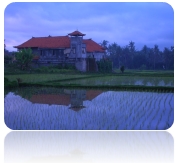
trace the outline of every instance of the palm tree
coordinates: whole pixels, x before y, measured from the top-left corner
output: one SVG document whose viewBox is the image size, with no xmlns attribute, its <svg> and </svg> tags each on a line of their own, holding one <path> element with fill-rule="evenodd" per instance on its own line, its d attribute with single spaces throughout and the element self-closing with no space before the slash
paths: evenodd
<svg viewBox="0 0 178 163">
<path fill-rule="evenodd" d="M 133 44 L 136 44 L 132 41 L 130 41 L 128 46 L 129 48 L 130 53 L 131 57 L 131 67 L 134 68 L 133 64 L 133 60 L 135 51 L 135 45 Z"/>
<path fill-rule="evenodd" d="M 159 50 L 158 45 L 154 45 L 153 51 L 154 53 L 153 59 L 154 71 L 155 69 L 156 59 L 158 62 L 159 56 Z"/>
<path fill-rule="evenodd" d="M 108 47 L 108 43 L 110 43 L 106 40 L 103 40 L 100 44 L 103 48 L 107 49 Z"/>
<path fill-rule="evenodd" d="M 122 52 L 123 60 L 125 67 L 129 68 L 128 67 L 130 66 L 129 59 L 130 59 L 129 52 L 129 48 L 130 47 L 126 46 L 122 48 Z"/>
<path fill-rule="evenodd" d="M 110 43 L 106 40 L 103 40 L 100 44 L 105 50 L 105 55 L 108 54 L 108 43 Z"/>
<path fill-rule="evenodd" d="M 148 47 L 145 45 L 144 45 L 141 51 L 142 51 L 144 55 L 146 55 L 148 51 Z"/>
<path fill-rule="evenodd" d="M 135 45 L 133 44 L 136 44 L 132 41 L 130 41 L 128 46 L 131 53 L 133 53 L 135 50 Z"/>
<path fill-rule="evenodd" d="M 174 69 L 174 47 L 171 47 L 171 49 L 165 48 L 164 49 L 163 54 L 164 62 L 166 69 Z"/>
</svg>

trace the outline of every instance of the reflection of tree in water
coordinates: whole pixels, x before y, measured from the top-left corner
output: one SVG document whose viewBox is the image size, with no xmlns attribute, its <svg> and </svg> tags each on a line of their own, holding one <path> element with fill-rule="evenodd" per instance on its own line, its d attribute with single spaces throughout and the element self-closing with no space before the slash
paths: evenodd
<svg viewBox="0 0 178 163">
<path fill-rule="evenodd" d="M 160 81 L 160 79 L 152 78 L 147 77 L 143 79 L 143 85 L 146 86 L 158 86 Z"/>
<path fill-rule="evenodd" d="M 131 79 L 133 80 L 129 80 L 129 85 L 135 85 L 135 82 L 139 79 L 135 78 Z"/>
<path fill-rule="evenodd" d="M 49 87 L 40 87 L 33 86 L 29 87 L 20 87 L 11 89 L 7 89 L 5 93 L 7 94 L 9 92 L 13 92 L 17 95 L 19 95 L 24 98 L 29 99 L 34 95 L 43 94 L 60 94 L 64 92 L 63 89 L 59 88 Z"/>
<path fill-rule="evenodd" d="M 164 86 L 174 86 L 174 79 L 173 82 L 170 78 L 166 78 L 162 81 L 164 81 Z"/>
<path fill-rule="evenodd" d="M 159 79 L 153 78 L 151 82 L 152 84 L 152 86 L 158 86 L 160 81 Z"/>
<path fill-rule="evenodd" d="M 76 111 L 80 110 L 80 109 L 84 108 L 83 103 L 83 102 L 86 98 L 86 91 L 84 90 L 72 90 L 70 91 L 71 95 L 70 93 L 71 107 L 70 108 Z"/>
<path fill-rule="evenodd" d="M 148 82 L 149 81 L 145 78 L 143 78 L 142 82 L 144 86 L 146 86 Z"/>
</svg>

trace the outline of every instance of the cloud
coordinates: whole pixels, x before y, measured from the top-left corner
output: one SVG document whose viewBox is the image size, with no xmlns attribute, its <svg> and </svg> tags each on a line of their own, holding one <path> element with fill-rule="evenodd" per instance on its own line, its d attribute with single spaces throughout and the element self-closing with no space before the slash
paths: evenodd
<svg viewBox="0 0 178 163">
<path fill-rule="evenodd" d="M 50 35 L 54 36 L 61 35 L 65 35 L 77 29 L 86 34 L 85 38 L 93 38 L 96 42 L 100 42 L 103 40 L 107 40 L 111 43 L 115 42 L 123 46 L 128 44 L 131 40 L 135 42 L 139 49 L 148 42 L 150 46 L 154 46 L 150 43 L 154 42 L 159 45 L 159 43 L 163 47 L 174 43 L 174 13 L 172 7 L 165 3 L 122 3 L 118 2 L 108 3 L 101 2 L 91 3 L 80 2 L 56 3 L 34 3 L 13 3 L 6 7 L 4 17 L 5 19 L 4 24 L 5 28 L 4 29 L 5 39 L 11 42 L 15 42 L 9 40 L 17 40 L 20 44 L 34 36 L 36 37 L 41 36 L 46 36 Z"/>
</svg>

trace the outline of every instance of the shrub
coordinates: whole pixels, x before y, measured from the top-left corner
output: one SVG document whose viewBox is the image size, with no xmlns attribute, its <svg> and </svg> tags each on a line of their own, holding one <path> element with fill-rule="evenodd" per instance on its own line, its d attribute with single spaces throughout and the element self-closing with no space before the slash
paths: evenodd
<svg viewBox="0 0 178 163">
<path fill-rule="evenodd" d="M 74 69 L 75 69 L 75 66 L 74 65 L 66 64 L 65 64 L 63 68 L 64 69 L 71 69 L 69 70 Z"/>
<path fill-rule="evenodd" d="M 17 82 L 20 83 L 22 82 L 22 79 L 21 78 L 17 78 Z"/>
<path fill-rule="evenodd" d="M 141 64 L 140 70 L 146 70 L 147 68 L 145 64 L 143 64 L 142 66 Z"/>
<path fill-rule="evenodd" d="M 4 55 L 4 64 L 10 64 L 12 61 L 12 56 L 6 55 Z"/>
<path fill-rule="evenodd" d="M 125 67 L 123 66 L 121 66 L 120 69 L 121 72 L 123 73 L 125 69 Z"/>
<path fill-rule="evenodd" d="M 9 81 L 9 79 L 5 77 L 4 78 L 4 83 L 10 82 Z"/>
<path fill-rule="evenodd" d="M 28 48 L 28 49 L 23 48 L 25 49 L 23 49 L 18 52 L 16 52 L 15 57 L 16 57 L 17 63 L 20 67 L 20 69 L 24 70 L 25 69 L 29 68 L 30 65 L 33 58 L 32 49 Z"/>
<path fill-rule="evenodd" d="M 112 72 L 112 61 L 103 59 L 101 60 L 96 62 L 98 67 L 98 71 L 100 72 L 104 72 L 104 73 L 108 72 Z"/>
<path fill-rule="evenodd" d="M 6 78 L 4 78 L 4 87 L 6 88 L 10 88 L 17 87 L 18 86 L 18 82 L 16 81 L 10 81 Z"/>
</svg>

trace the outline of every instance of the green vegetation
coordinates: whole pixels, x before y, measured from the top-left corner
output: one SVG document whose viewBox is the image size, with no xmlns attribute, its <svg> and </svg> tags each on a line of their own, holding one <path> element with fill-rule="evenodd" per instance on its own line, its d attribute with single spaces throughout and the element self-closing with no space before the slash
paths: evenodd
<svg viewBox="0 0 178 163">
<path fill-rule="evenodd" d="M 83 73 L 78 71 L 71 66 L 67 64 L 65 67 L 55 66 L 44 67 L 34 68 L 29 71 L 28 69 L 20 69 L 15 63 L 5 66 L 4 73 L 5 80 L 4 81 L 4 85 L 5 89 L 15 87 L 34 86 L 32 87 L 39 86 L 56 87 L 60 88 L 68 87 L 73 88 L 71 87 L 78 88 L 100 88 L 105 89 L 103 88 L 110 89 L 128 89 L 133 90 L 137 89 L 142 90 L 150 89 L 155 90 L 164 90 L 173 92 L 174 88 L 174 71 L 169 71 L 161 70 L 163 71 L 143 70 L 131 70 L 123 68 L 123 74 L 121 69 L 116 69 L 112 72 L 110 72 L 111 62 L 102 60 L 102 61 L 97 63 L 100 65 L 100 71 L 93 73 L 87 72 Z"/>
<path fill-rule="evenodd" d="M 39 74 L 25 74 L 9 75 L 5 75 L 6 79 L 7 77 L 9 81 L 17 80 L 15 79 L 20 78 L 21 78 L 23 82 L 28 83 L 44 82 L 49 82 L 59 80 L 69 80 L 73 79 L 82 78 L 89 77 L 89 75 L 72 74 L 67 75 L 65 74 L 41 74 L 37 73 Z"/>
<path fill-rule="evenodd" d="M 165 70 L 167 71 L 163 70 L 155 70 L 157 71 L 153 70 L 146 70 L 130 69 L 126 69 L 122 75 L 131 76 L 143 76 L 158 77 L 174 77 L 174 71 L 170 70 Z M 119 69 L 115 69 L 114 72 L 116 73 L 120 73 L 120 70 Z"/>
<path fill-rule="evenodd" d="M 26 87 L 31 86 L 35 87 L 36 86 L 45 87 L 45 86 L 49 87 L 64 88 L 64 87 L 69 88 L 83 88 L 87 89 L 88 88 L 93 89 L 91 88 L 98 89 L 109 89 L 130 90 L 139 90 L 144 91 L 142 90 L 159 91 L 168 91 L 173 92 L 174 90 L 174 78 L 168 73 L 166 77 L 165 77 L 163 73 L 158 73 L 158 77 L 157 75 L 156 77 L 154 73 L 149 72 L 147 77 L 144 73 L 143 77 L 142 74 L 136 75 L 136 74 L 131 76 L 129 72 L 128 75 L 122 75 L 122 73 L 104 74 L 71 74 L 65 75 L 67 74 L 25 74 L 9 75 L 5 75 L 6 79 L 5 84 L 5 88 L 10 84 L 6 84 L 6 83 L 13 82 L 14 86 Z M 128 73 L 123 73 L 126 74 Z"/>
<path fill-rule="evenodd" d="M 12 63 L 12 56 L 8 55 L 4 55 L 4 64 L 6 65 Z"/>
<path fill-rule="evenodd" d="M 32 50 L 29 48 L 27 49 L 23 49 L 16 53 L 15 58 L 16 56 L 17 63 L 19 66 L 21 70 L 23 70 L 29 68 L 32 60 L 33 58 Z"/>
<path fill-rule="evenodd" d="M 132 69 L 149 70 L 174 70 L 174 46 L 172 46 L 168 48 L 166 47 L 162 50 L 160 50 L 158 45 L 156 43 L 153 47 L 149 47 L 145 45 L 144 45 L 141 50 L 137 50 L 135 47 L 135 42 L 131 41 L 125 46 L 121 46 L 114 42 L 115 43 L 109 43 L 109 41 L 105 40 L 100 44 L 104 47 L 103 48 L 107 49 L 107 54 L 108 52 L 107 58 L 111 60 L 113 63 L 113 68 L 120 68 L 122 64 L 123 65 L 128 69 Z"/>
<path fill-rule="evenodd" d="M 52 74 L 50 73 L 55 74 L 78 74 L 76 73 L 80 74 L 81 73 L 77 70 L 72 67 L 74 66 L 67 66 L 67 65 L 63 67 L 59 66 L 42 66 L 38 68 L 34 68 L 32 67 L 29 69 L 23 69 L 25 70 L 19 69 L 19 67 L 17 63 L 11 63 L 13 64 L 9 64 L 5 66 L 4 70 L 4 74 L 6 75 L 10 75 L 25 74 Z"/>
<path fill-rule="evenodd" d="M 9 81 L 8 78 L 4 78 L 4 87 L 7 88 L 11 88 L 18 87 L 18 81 Z"/>
<path fill-rule="evenodd" d="M 112 72 L 112 62 L 110 60 L 106 60 L 102 59 L 103 60 L 97 61 L 98 69 L 98 71 L 104 73 Z"/>
<path fill-rule="evenodd" d="M 123 66 L 121 66 L 120 69 L 121 72 L 123 73 L 125 69 L 125 67 Z"/>
<path fill-rule="evenodd" d="M 55 81 L 61 84 L 69 84 L 86 85 L 94 86 L 101 85 L 107 86 L 109 85 L 113 86 L 120 85 L 130 85 L 137 86 L 135 85 L 150 86 L 169 86 L 173 87 L 174 82 L 172 77 L 156 77 L 138 76 L 115 76 L 117 75 L 113 76 L 110 75 L 106 76 L 101 76 L 88 78 L 74 79 L 72 81 L 70 80 L 61 80 Z"/>
</svg>

